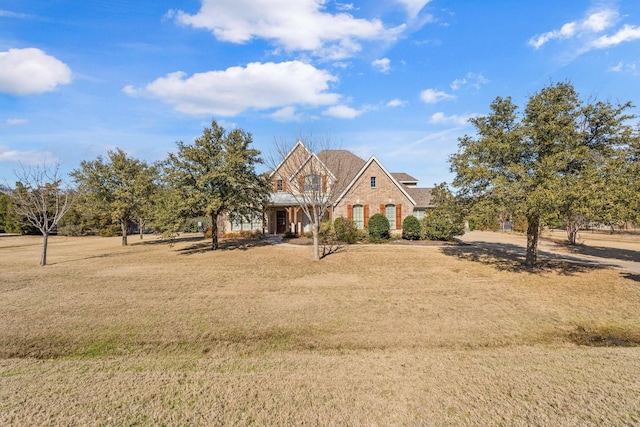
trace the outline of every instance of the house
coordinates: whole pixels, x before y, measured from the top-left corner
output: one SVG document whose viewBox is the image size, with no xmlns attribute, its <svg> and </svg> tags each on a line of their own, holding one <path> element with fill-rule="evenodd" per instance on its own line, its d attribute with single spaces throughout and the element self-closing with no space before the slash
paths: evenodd
<svg viewBox="0 0 640 427">
<path fill-rule="evenodd" d="M 262 224 L 258 221 L 231 224 L 231 231 L 248 230 L 263 226 L 267 234 L 281 234 L 291 232 L 298 235 L 311 231 L 309 221 L 300 206 L 318 201 L 327 209 L 325 218 L 343 217 L 352 220 L 358 229 L 367 228 L 369 217 L 380 212 L 388 218 L 392 230 L 401 230 L 404 218 L 411 215 L 422 218 L 427 210 L 433 207 L 431 203 L 431 189 L 417 187 L 418 180 L 405 173 L 390 173 L 375 156 L 366 161 L 347 150 L 325 150 L 316 154 L 309 149 L 299 140 L 269 176 L 273 186 L 265 216 L 266 224 Z"/>
</svg>

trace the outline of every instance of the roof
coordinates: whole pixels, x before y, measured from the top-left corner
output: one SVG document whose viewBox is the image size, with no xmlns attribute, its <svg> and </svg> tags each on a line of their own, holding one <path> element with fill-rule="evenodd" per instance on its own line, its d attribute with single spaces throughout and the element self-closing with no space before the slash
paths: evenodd
<svg viewBox="0 0 640 427">
<path fill-rule="evenodd" d="M 347 150 L 322 150 L 317 156 L 321 161 L 334 175 L 338 179 L 336 191 L 333 193 L 337 195 L 342 193 L 346 186 L 350 184 L 354 178 L 366 163 L 364 160 L 351 152 Z"/>
<path fill-rule="evenodd" d="M 392 176 L 399 182 L 403 184 L 411 183 L 413 184 L 417 184 L 418 180 L 412 176 L 406 173 L 402 172 L 398 173 L 391 173 Z"/>
<path fill-rule="evenodd" d="M 286 206 L 299 205 L 299 201 L 295 197 L 289 193 L 283 192 L 277 192 L 269 194 L 269 204 L 276 206 Z"/>
<path fill-rule="evenodd" d="M 415 207 L 415 201 L 412 197 L 408 192 L 408 187 L 404 185 L 399 183 L 395 179 L 377 159 L 375 156 L 372 156 L 361 168 L 345 188 L 343 192 L 338 196 L 335 202 L 337 204 L 345 195 L 348 191 L 355 183 L 359 178 L 372 163 L 376 163 L 379 168 L 387 175 L 396 186 L 410 201 Z"/>
<path fill-rule="evenodd" d="M 421 188 L 404 186 L 407 192 L 409 193 L 416 203 L 415 207 L 422 208 L 433 207 L 432 200 L 431 188 Z"/>
</svg>

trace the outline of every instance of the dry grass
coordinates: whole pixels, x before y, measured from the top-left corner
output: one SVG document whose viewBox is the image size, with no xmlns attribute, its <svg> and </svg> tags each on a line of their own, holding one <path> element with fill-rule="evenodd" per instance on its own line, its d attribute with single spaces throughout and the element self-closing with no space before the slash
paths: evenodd
<svg viewBox="0 0 640 427">
<path fill-rule="evenodd" d="M 151 241 L 121 249 L 118 239 L 53 237 L 47 267 L 37 267 L 40 240 L 28 237 L 0 237 L 0 425 L 211 425 L 218 424 L 299 425 L 640 425 L 640 347 L 625 347 L 640 342 L 640 283 L 620 271 L 551 266 L 536 274 L 504 266 L 514 261 L 489 254 L 458 256 L 449 248 L 380 245 L 351 247 L 312 264 L 310 247 L 232 245 L 219 252 L 203 251 L 200 239 L 185 239 L 173 247 Z"/>
</svg>

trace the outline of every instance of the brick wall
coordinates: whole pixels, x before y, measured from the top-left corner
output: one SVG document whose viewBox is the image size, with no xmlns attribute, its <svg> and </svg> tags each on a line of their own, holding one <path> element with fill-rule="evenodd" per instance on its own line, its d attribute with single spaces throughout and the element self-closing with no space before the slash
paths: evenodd
<svg viewBox="0 0 640 427">
<path fill-rule="evenodd" d="M 334 209 L 334 217 L 342 216 L 348 219 L 347 205 L 369 205 L 369 218 L 380 211 L 380 206 L 391 204 L 396 205 L 401 205 L 401 217 L 396 219 L 397 228 L 401 229 L 402 221 L 413 212 L 413 204 L 402 192 L 378 164 L 374 160 L 367 168 L 357 181 Z M 370 184 L 372 175 L 376 177 L 376 187 L 372 189 Z"/>
</svg>

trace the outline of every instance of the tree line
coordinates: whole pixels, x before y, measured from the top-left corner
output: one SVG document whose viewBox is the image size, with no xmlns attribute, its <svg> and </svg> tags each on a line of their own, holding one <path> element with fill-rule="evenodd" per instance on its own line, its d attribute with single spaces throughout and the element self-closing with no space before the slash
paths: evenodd
<svg viewBox="0 0 640 427">
<path fill-rule="evenodd" d="M 106 157 L 99 156 L 96 160 L 82 161 L 80 167 L 69 173 L 75 187 L 65 187 L 58 173 L 51 174 L 51 168 L 43 166 L 16 174 L 18 179 L 14 189 L 4 189 L 0 207 L 6 206 L 2 214 L 4 232 L 21 232 L 36 231 L 43 235 L 43 254 L 40 264 L 46 265 L 46 247 L 48 236 L 57 229 L 65 229 L 66 234 L 121 234 L 123 247 L 128 244 L 129 225 L 136 224 L 142 237 L 145 227 L 152 227 L 156 233 L 171 236 L 178 232 L 188 217 L 208 217 L 213 228 L 211 246 L 214 250 L 218 248 L 218 220 L 232 211 L 236 218 L 247 219 L 260 212 L 271 189 L 266 177 L 256 171 L 256 166 L 262 162 L 259 151 L 251 147 L 252 135 L 239 128 L 228 132 L 215 121 L 191 144 L 177 142 L 177 151 L 163 161 L 151 164 L 129 156 L 121 149 L 109 151 Z"/>
<path fill-rule="evenodd" d="M 497 97 L 491 104 L 489 114 L 469 119 L 476 133 L 458 138 L 458 151 L 449 158 L 451 171 L 455 174 L 451 190 L 445 182 L 434 189 L 437 206 L 430 214 L 434 229 L 429 232 L 450 237 L 461 232 L 465 220 L 479 228 L 488 227 L 498 220 L 509 219 L 525 228 L 527 236 L 526 266 L 536 266 L 539 234 L 544 226 L 561 226 L 566 229 L 568 242 L 575 245 L 579 230 L 591 223 L 613 225 L 640 222 L 640 131 L 631 104 L 581 99 L 571 82 L 551 83 L 530 97 L 523 111 L 509 98 Z M 0 190 L 0 232 L 35 230 L 44 236 L 41 265 L 46 264 L 47 236 L 57 229 L 64 229 L 69 234 L 105 233 L 122 234 L 122 245 L 127 245 L 129 225 L 135 223 L 142 234 L 147 226 L 167 236 L 175 234 L 189 217 L 206 217 L 212 226 L 211 249 L 218 249 L 218 220 L 231 212 L 238 219 L 248 220 L 263 213 L 272 185 L 266 176 L 257 172 L 256 167 L 263 162 L 259 151 L 251 147 L 252 135 L 239 128 L 228 132 L 215 121 L 191 144 L 177 142 L 177 150 L 163 161 L 152 164 L 130 157 L 120 149 L 108 152 L 108 156 L 82 162 L 70 175 L 76 187 L 65 187 L 57 169 L 41 168 L 22 170 L 15 188 Z M 302 200 L 308 206 L 320 206 L 317 210 L 323 212 L 330 198 L 320 193 L 316 200 Z M 306 213 L 317 236 L 322 218 Z"/>
<path fill-rule="evenodd" d="M 635 115 L 631 114 L 632 104 L 582 100 L 570 81 L 551 84 L 530 97 L 523 111 L 509 98 L 498 97 L 490 104 L 490 114 L 470 119 L 477 134 L 460 137 L 458 151 L 450 157 L 451 171 L 456 174 L 453 182 L 459 207 L 464 210 L 467 218 L 479 224 L 487 224 L 498 218 L 510 218 L 526 227 L 527 240 L 526 265 L 531 268 L 536 264 L 538 240 L 542 228 L 551 225 L 564 226 L 570 244 L 576 244 L 578 231 L 591 222 L 611 225 L 638 222 L 640 214 L 640 134 Z"/>
</svg>

